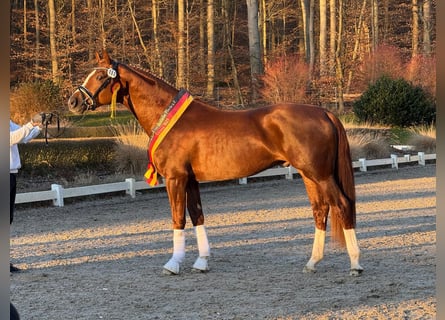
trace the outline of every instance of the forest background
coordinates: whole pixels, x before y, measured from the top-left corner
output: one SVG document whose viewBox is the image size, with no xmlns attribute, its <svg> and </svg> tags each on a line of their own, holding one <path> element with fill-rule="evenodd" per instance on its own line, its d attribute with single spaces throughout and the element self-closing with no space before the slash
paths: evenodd
<svg viewBox="0 0 445 320">
<path fill-rule="evenodd" d="M 12 89 L 25 82 L 50 81 L 62 88 L 61 105 L 95 65 L 94 53 L 106 48 L 112 57 L 119 61 L 143 67 L 179 87 L 186 87 L 195 95 L 212 102 L 222 108 L 247 108 L 269 103 L 289 100 L 312 103 L 329 107 L 340 112 L 382 74 L 404 78 L 416 85 L 420 85 L 435 96 L 436 0 L 190 0 L 154 0 L 150 1 L 132 0 L 11 0 L 10 84 Z"/>
</svg>

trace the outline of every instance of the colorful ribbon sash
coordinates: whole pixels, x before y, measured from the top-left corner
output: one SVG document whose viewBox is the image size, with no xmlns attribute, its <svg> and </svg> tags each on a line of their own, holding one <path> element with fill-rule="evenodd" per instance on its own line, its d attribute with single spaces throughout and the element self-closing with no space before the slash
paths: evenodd
<svg viewBox="0 0 445 320">
<path fill-rule="evenodd" d="M 148 159 L 149 161 L 146 173 L 144 175 L 145 180 L 150 186 L 154 186 L 158 184 L 157 171 L 153 163 L 153 157 L 154 153 L 158 147 L 170 130 L 175 124 L 187 108 L 193 99 L 190 93 L 182 88 L 161 116 L 152 132 L 149 142 L 148 151 Z"/>
</svg>

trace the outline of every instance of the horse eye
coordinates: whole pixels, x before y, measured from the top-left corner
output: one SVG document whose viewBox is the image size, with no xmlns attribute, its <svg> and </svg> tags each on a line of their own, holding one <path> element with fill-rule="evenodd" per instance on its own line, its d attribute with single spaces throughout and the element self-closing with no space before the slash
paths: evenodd
<svg viewBox="0 0 445 320">
<path fill-rule="evenodd" d="M 97 75 L 96 79 L 100 81 L 105 78 L 105 75 L 104 74 L 100 74 L 98 75 Z"/>
</svg>

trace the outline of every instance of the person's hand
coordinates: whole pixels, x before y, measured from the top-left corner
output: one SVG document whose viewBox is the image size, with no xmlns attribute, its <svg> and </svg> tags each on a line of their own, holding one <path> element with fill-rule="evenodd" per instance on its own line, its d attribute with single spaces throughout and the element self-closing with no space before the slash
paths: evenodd
<svg viewBox="0 0 445 320">
<path fill-rule="evenodd" d="M 35 114 L 31 119 L 31 124 L 34 126 L 39 126 L 43 124 L 43 114 L 41 113 L 37 113 L 39 114 Z"/>
</svg>

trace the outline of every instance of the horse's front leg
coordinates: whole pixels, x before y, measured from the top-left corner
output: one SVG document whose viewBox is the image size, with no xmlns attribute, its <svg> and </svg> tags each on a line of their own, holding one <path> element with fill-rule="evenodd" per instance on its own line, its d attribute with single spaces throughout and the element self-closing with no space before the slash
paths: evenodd
<svg viewBox="0 0 445 320">
<path fill-rule="evenodd" d="M 187 179 L 170 179 L 166 178 L 165 182 L 171 208 L 173 228 L 173 253 L 171 258 L 164 266 L 164 273 L 169 274 L 179 274 L 180 270 L 180 265 L 183 261 L 185 256 L 185 232 L 184 230 L 186 222 L 185 213 L 186 191 L 185 192 Z"/>
<path fill-rule="evenodd" d="M 210 255 L 210 248 L 204 224 L 204 217 L 202 209 L 199 187 L 199 183 L 194 178 L 190 178 L 187 184 L 186 191 L 187 204 L 187 208 L 193 224 L 195 231 L 197 242 L 198 247 L 199 255 L 194 264 L 193 269 L 203 272 L 209 271 L 208 263 L 208 259 Z"/>
</svg>

